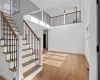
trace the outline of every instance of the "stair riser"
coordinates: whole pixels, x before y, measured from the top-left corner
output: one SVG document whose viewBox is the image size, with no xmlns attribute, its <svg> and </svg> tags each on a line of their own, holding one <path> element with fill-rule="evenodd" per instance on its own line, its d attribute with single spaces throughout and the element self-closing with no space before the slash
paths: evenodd
<svg viewBox="0 0 100 80">
<path fill-rule="evenodd" d="M 41 67 L 34 72 L 24 79 L 22 80 L 30 80 L 36 76 L 36 75 L 42 71 L 42 67 Z"/>
<path fill-rule="evenodd" d="M 10 51 L 17 51 L 17 50 L 16 46 L 14 50 L 14 46 L 12 50 L 12 48 L 13 47 L 8 47 L 8 52 L 9 50 L 9 48 L 11 48 Z M 5 49 L 2 51 L 7 52 L 7 47 L 2 48 Z"/>
<path fill-rule="evenodd" d="M 39 59 L 38 61 L 36 61 L 30 64 L 23 68 L 23 73 L 27 71 L 38 64 L 39 63 Z"/>
<path fill-rule="evenodd" d="M 12 54 L 10 55 L 11 54 L 7 54 L 7 60 L 10 60 L 10 56 L 12 59 L 12 55 L 14 59 L 15 57 L 16 59 L 16 53 L 13 53 L 13 56 Z M 15 54 L 15 55 L 14 56 L 14 54 Z"/>
<path fill-rule="evenodd" d="M 2 45 L 4 45 L 4 40 L 0 40 L 0 45 L 4 46 Z M 22 44 L 26 44 L 26 40 L 24 40 L 23 39 Z M 10 42 L 11 40 L 11 45 L 15 43 L 14 42 L 13 43 L 11 39 Z M 7 40 L 5 40 L 5 44 L 7 44 Z M 9 46 L 9 42 L 8 40 L 8 44 Z M 15 42 L 16 44 L 16 41 Z"/>
<path fill-rule="evenodd" d="M 12 36 L 6 35 L 5 34 L 4 39 L 16 39 L 14 38 L 14 34 L 13 36 L 11 35 Z M 14 41 L 15 40 L 13 40 L 13 41 Z"/>
<path fill-rule="evenodd" d="M 26 49 L 29 48 L 29 45 L 22 45 L 22 49 Z"/>
<path fill-rule="evenodd" d="M 22 56 L 27 54 L 32 53 L 32 49 L 24 51 L 23 52 Z"/>
<path fill-rule="evenodd" d="M 24 58 L 23 57 L 22 63 L 24 63 L 33 59 L 35 59 L 35 55 L 31 56 L 28 57 Z"/>
<path fill-rule="evenodd" d="M 10 68 L 14 68 L 14 62 L 13 62 L 8 63 L 10 64 Z M 16 61 L 15 64 L 16 66 Z"/>
</svg>

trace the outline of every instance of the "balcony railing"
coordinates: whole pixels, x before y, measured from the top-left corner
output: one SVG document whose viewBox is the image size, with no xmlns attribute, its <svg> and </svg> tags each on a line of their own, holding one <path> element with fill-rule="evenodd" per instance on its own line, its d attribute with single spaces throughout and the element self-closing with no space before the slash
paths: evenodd
<svg viewBox="0 0 100 80">
<path fill-rule="evenodd" d="M 5 0 L 4 5 L 4 12 L 8 14 L 14 14 L 20 11 L 20 0 Z"/>
<path fill-rule="evenodd" d="M 47 24 L 51 26 L 56 26 L 63 25 L 76 23 L 80 23 L 81 21 L 81 10 L 77 8 L 79 7 L 76 6 L 74 7 L 73 7 L 65 9 L 64 10 L 63 14 L 57 15 L 52 17 L 48 15 L 45 11 L 38 11 L 34 13 L 33 13 L 30 15 L 40 20 L 41 21 L 42 21 Z"/>
</svg>

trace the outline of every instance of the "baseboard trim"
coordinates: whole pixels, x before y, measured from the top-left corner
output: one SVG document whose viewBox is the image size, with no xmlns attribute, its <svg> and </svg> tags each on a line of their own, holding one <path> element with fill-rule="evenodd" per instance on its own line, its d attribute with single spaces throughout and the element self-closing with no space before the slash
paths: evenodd
<svg viewBox="0 0 100 80">
<path fill-rule="evenodd" d="M 9 78 L 2 73 L 0 71 L 0 76 L 4 78 L 5 80 L 9 80 Z"/>
<path fill-rule="evenodd" d="M 85 54 L 79 53 L 75 53 L 65 52 L 55 51 L 51 51 L 49 50 L 48 52 L 60 53 L 65 54 L 74 54 L 79 55 L 83 55 Z"/>
<path fill-rule="evenodd" d="M 85 54 L 84 56 L 87 62 L 88 66 L 88 69 L 89 67 L 90 69 L 88 60 Z"/>
</svg>

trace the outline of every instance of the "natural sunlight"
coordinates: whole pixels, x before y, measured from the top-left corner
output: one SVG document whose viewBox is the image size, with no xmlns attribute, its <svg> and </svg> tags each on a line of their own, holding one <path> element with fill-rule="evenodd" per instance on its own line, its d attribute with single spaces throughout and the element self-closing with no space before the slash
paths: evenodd
<svg viewBox="0 0 100 80">
<path fill-rule="evenodd" d="M 55 53 L 48 52 L 45 54 L 43 54 L 43 63 L 46 64 L 58 67 L 60 67 L 60 66 L 62 63 L 66 58 L 68 54 Z"/>
</svg>

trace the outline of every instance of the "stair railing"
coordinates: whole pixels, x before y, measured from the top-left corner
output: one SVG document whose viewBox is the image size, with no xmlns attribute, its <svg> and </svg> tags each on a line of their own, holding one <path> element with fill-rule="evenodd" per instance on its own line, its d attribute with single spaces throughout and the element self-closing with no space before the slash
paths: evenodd
<svg viewBox="0 0 100 80">
<path fill-rule="evenodd" d="M 32 54 L 35 54 L 35 59 L 38 60 L 39 58 L 40 44 L 40 40 L 30 27 L 25 20 L 23 20 L 24 24 L 24 39 L 26 40 L 26 44 L 29 44 L 29 48 L 32 48 Z"/>
<path fill-rule="evenodd" d="M 17 62 L 18 48 L 18 42 L 17 35 L 13 28 L 9 22 L 6 15 L 1 11 L 0 10 L 1 16 L 1 40 L 5 41 L 4 42 L 4 47 L 6 47 L 7 48 L 5 52 L 3 53 L 8 54 L 10 55 L 10 59 L 7 59 L 8 62 L 14 62 L 13 66 L 14 66 L 12 70 L 14 69 L 15 70 L 17 66 Z"/>
<path fill-rule="evenodd" d="M 20 10 L 20 0 L 5 0 L 4 5 L 4 12 L 8 14 L 15 14 L 19 12 Z"/>
</svg>

